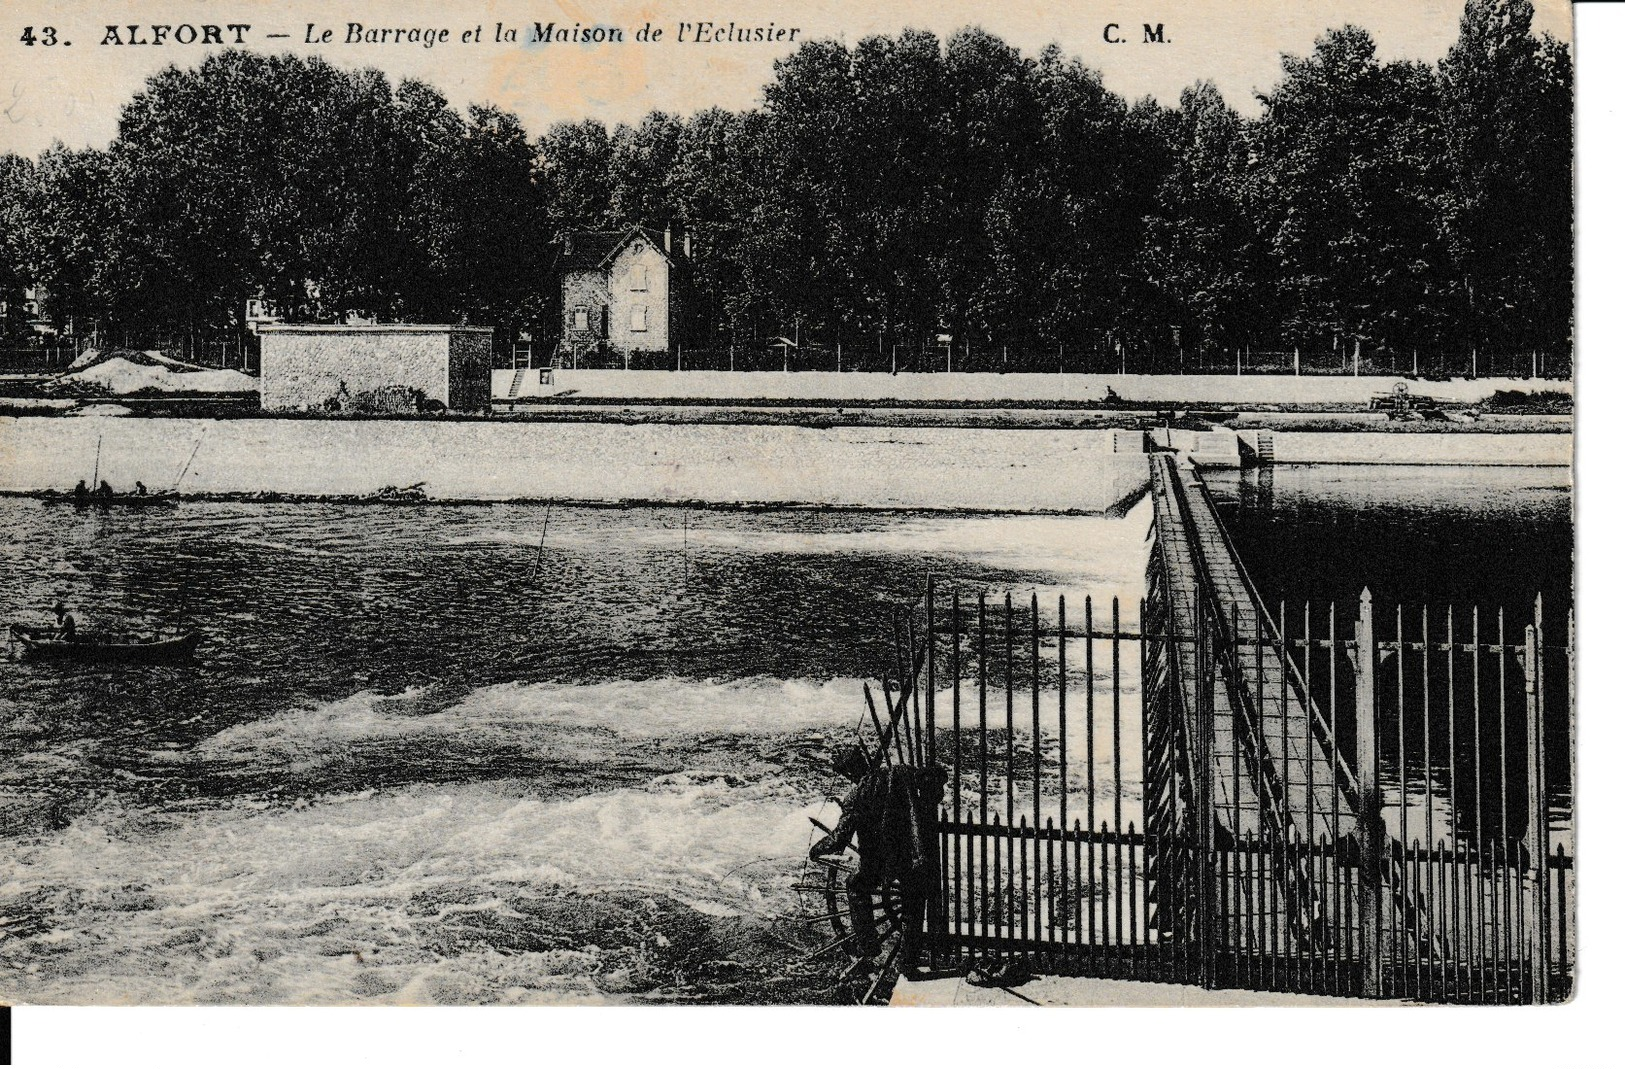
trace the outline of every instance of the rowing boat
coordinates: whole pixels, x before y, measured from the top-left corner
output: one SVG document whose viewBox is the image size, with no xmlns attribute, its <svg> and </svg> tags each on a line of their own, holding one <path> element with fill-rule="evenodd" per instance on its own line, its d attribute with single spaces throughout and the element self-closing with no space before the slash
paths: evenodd
<svg viewBox="0 0 1625 1069">
<path fill-rule="evenodd" d="M 84 495 L 61 491 L 48 490 L 41 496 L 47 504 L 70 504 L 80 508 L 137 507 L 150 507 L 171 508 L 176 507 L 179 495 L 171 491 L 143 494 L 128 493 L 100 494 L 92 493 Z"/>
<path fill-rule="evenodd" d="M 158 663 L 184 660 L 194 653 L 201 639 L 199 632 L 176 631 L 127 636 L 86 632 L 70 640 L 61 638 L 55 629 L 13 624 L 9 632 L 20 659 L 45 659 L 86 662 Z"/>
</svg>

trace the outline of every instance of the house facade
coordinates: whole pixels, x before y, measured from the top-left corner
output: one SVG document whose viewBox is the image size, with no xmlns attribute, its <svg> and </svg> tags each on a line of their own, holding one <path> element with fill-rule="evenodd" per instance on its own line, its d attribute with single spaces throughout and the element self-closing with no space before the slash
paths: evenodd
<svg viewBox="0 0 1625 1069">
<path fill-rule="evenodd" d="M 561 236 L 556 264 L 561 286 L 562 350 L 571 354 L 609 350 L 622 353 L 667 352 L 676 340 L 680 306 L 678 297 L 682 261 L 686 258 L 674 251 L 669 227 L 660 237 L 639 226 L 620 231 L 576 231 Z"/>
</svg>

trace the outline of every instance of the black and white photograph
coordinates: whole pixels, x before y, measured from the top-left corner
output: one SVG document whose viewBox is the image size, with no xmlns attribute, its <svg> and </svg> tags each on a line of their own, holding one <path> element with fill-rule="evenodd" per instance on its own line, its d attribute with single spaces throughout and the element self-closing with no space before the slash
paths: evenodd
<svg viewBox="0 0 1625 1069">
<path fill-rule="evenodd" d="M 1576 786 L 1574 9 L 1560 0 L 1208 0 L 1164 7 L 1057 2 L 581 4 L 17 1 L 0 11 L 0 532 L 0 1003 L 27 1007 L 864 1006 L 1328 1007 L 1569 1005 L 1582 991 Z"/>
</svg>

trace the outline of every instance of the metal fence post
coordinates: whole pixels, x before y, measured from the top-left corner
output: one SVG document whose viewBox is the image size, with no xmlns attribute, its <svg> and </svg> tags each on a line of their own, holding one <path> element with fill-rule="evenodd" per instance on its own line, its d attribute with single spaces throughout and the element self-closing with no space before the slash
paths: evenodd
<svg viewBox="0 0 1625 1069">
<path fill-rule="evenodd" d="M 1217 983 L 1216 916 L 1212 870 L 1214 821 L 1213 758 L 1215 719 L 1213 676 L 1217 662 L 1214 655 L 1215 629 L 1210 626 L 1199 594 L 1194 615 L 1195 631 L 1194 658 L 1197 674 L 1196 697 L 1197 701 L 1195 791 L 1197 898 L 1196 930 L 1199 955 L 1199 981 L 1204 988 L 1214 988 Z"/>
<path fill-rule="evenodd" d="M 1380 795 L 1378 786 L 1376 716 L 1376 646 L 1371 592 L 1366 587 L 1361 594 L 1355 641 L 1355 704 L 1359 814 L 1356 824 L 1360 841 L 1359 882 L 1359 918 L 1361 931 L 1362 975 L 1362 994 L 1370 999 L 1380 997 L 1382 968 L 1379 925 L 1382 878 L 1381 870 L 1383 838 Z"/>
<path fill-rule="evenodd" d="M 1535 898 L 1532 920 L 1535 926 L 1532 951 L 1536 959 L 1531 963 L 1532 999 L 1537 1004 L 1547 1002 L 1547 971 L 1549 966 L 1551 940 L 1547 875 L 1547 856 L 1549 849 L 1545 787 L 1543 714 L 1543 686 L 1541 600 L 1537 597 L 1535 605 L 1535 623 L 1526 626 L 1523 654 L 1525 685 L 1528 814 L 1525 837 Z"/>
</svg>

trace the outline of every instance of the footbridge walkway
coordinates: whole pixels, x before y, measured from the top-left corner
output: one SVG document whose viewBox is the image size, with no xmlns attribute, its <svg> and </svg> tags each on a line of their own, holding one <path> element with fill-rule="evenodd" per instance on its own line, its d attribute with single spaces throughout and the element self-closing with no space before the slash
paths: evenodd
<svg viewBox="0 0 1625 1069">
<path fill-rule="evenodd" d="M 1520 635 L 1500 612 L 1482 629 L 1479 612 L 1412 606 L 1377 611 L 1368 592 L 1356 606 L 1268 606 L 1258 594 L 1192 459 L 1168 450 L 1146 454 L 1153 537 L 1143 598 L 1041 596 L 930 581 L 921 604 L 893 622 L 893 654 L 871 707 L 876 761 L 940 768 L 945 786 L 928 853 L 937 891 L 917 910 L 908 906 L 912 876 L 895 874 L 883 895 L 894 929 L 920 935 L 892 958 L 947 971 L 1012 965 L 1043 974 L 1154 981 L 1276 992 L 1469 1003 L 1553 1002 L 1568 997 L 1574 970 L 1572 805 L 1557 780 L 1570 756 L 1566 715 L 1571 691 L 1573 639 L 1548 646 L 1539 600 Z M 847 860 L 831 859 L 822 915 L 840 917 Z"/>
</svg>

